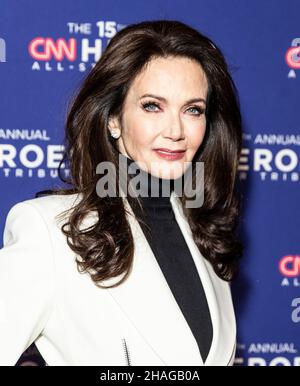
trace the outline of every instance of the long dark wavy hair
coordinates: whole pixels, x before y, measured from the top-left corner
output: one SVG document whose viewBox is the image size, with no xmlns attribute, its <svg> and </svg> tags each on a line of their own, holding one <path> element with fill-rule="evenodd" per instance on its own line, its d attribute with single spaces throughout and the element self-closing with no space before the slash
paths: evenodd
<svg viewBox="0 0 300 386">
<path fill-rule="evenodd" d="M 86 77 L 77 94 L 70 103 L 65 126 L 65 150 L 58 169 L 60 178 L 71 187 L 65 189 L 61 188 L 52 190 L 51 194 L 80 194 L 81 199 L 68 213 L 67 222 L 61 227 L 69 246 L 77 255 L 77 267 L 80 272 L 87 272 L 98 287 L 110 288 L 121 284 L 129 276 L 134 254 L 134 242 L 122 197 L 99 197 L 96 191 L 96 186 L 99 176 L 96 172 L 96 166 L 102 161 L 112 161 L 118 171 L 119 152 L 108 130 L 108 121 L 110 116 L 122 117 L 123 104 L 130 86 L 134 79 L 151 59 L 161 57 L 183 57 L 195 60 L 200 64 L 208 80 L 208 88 L 206 118 L 207 125 L 204 140 L 195 156 L 193 161 L 202 161 L 205 165 L 204 204 L 198 208 L 186 208 L 184 204 L 186 196 L 180 197 L 184 213 L 190 226 L 195 243 L 204 257 L 210 262 L 218 276 L 224 280 L 231 281 L 238 271 L 239 260 L 243 252 L 243 246 L 237 235 L 241 205 L 241 193 L 238 187 L 237 169 L 242 143 L 242 126 L 238 93 L 221 50 L 207 37 L 188 25 L 176 20 L 152 20 L 129 25 L 118 32 L 110 41 L 100 59 Z M 87 229 L 82 229 L 81 225 L 86 216 L 95 211 L 97 221 Z M 122 279 L 113 285 L 107 287 L 101 286 L 101 281 L 122 275 Z M 69 164 L 70 178 L 66 179 L 61 176 L 61 169 L 63 162 Z M 127 196 L 128 201 L 133 205 L 138 198 Z M 41 191 L 38 195 L 49 191 Z"/>
</svg>

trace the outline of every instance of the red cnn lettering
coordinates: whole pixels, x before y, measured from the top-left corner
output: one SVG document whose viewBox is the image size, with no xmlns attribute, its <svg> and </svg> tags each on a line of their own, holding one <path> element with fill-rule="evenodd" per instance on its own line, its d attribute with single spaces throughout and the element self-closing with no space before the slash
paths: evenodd
<svg viewBox="0 0 300 386">
<path fill-rule="evenodd" d="M 300 46 L 296 47 L 292 47 L 287 50 L 285 57 L 286 62 L 290 68 L 296 69 L 300 69 L 300 60 L 299 54 L 300 56 Z M 297 56 L 299 57 L 299 61 L 295 61 L 295 56 Z"/>
<path fill-rule="evenodd" d="M 299 275 L 300 273 L 300 256 L 296 255 L 297 256 L 287 255 L 282 258 L 279 263 L 279 269 L 282 275 L 289 277 L 295 277 Z"/>
<path fill-rule="evenodd" d="M 62 38 L 57 39 L 56 42 L 51 38 L 47 38 L 37 37 L 30 42 L 28 47 L 29 53 L 34 59 L 39 60 L 45 61 L 53 59 L 60 61 L 66 58 L 70 61 L 74 61 L 76 58 L 77 49 L 76 44 L 76 39 L 72 38 L 69 39 L 68 42 Z"/>
</svg>

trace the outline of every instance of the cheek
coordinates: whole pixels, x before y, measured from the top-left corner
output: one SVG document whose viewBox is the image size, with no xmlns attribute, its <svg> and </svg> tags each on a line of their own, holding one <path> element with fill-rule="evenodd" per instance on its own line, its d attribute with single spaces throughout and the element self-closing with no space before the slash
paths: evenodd
<svg viewBox="0 0 300 386">
<path fill-rule="evenodd" d="M 197 150 L 203 141 L 206 129 L 206 126 L 204 122 L 201 126 L 196 127 L 188 132 L 188 137 L 189 147 L 193 149 Z"/>
<path fill-rule="evenodd" d="M 146 146 L 152 143 L 155 137 L 155 134 L 153 128 L 153 122 L 150 121 L 139 115 L 134 115 L 134 114 L 127 117 L 123 133 L 124 133 L 124 140 L 128 143 L 130 142 L 133 146 L 137 147 L 137 146 L 141 147 Z"/>
<path fill-rule="evenodd" d="M 128 148 L 130 148 L 135 151 L 143 153 L 144 152 L 150 148 L 151 148 L 154 141 L 153 130 L 149 130 L 144 126 L 140 126 L 136 125 L 138 126 L 132 126 L 129 131 L 127 129 L 126 134 L 124 138 L 123 138 L 125 143 L 126 143 Z"/>
</svg>

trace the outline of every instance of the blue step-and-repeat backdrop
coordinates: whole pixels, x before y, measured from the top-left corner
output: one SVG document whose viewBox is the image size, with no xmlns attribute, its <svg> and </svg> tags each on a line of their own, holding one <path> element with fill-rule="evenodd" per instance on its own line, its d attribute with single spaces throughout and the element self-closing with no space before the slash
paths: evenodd
<svg viewBox="0 0 300 386">
<path fill-rule="evenodd" d="M 300 366 L 300 136 L 300 21 L 300 0 L 294 0 L 167 0 L 161 1 L 121 0 L 0 0 L 0 232 L 2 236 L 6 216 L 10 207 L 17 202 L 34 197 L 37 191 L 61 185 L 56 169 L 62 154 L 63 131 L 68 103 L 115 33 L 128 24 L 149 19 L 177 19 L 193 26 L 216 42 L 224 53 L 239 91 L 244 123 L 244 142 L 239 171 L 244 193 L 244 208 L 242 218 L 242 238 L 245 244 L 245 253 L 240 276 L 233 286 L 233 291 L 238 327 L 238 345 L 235 364 L 247 366 Z M 18 364 L 23 365 L 44 364 L 32 345 L 23 355 Z"/>
</svg>

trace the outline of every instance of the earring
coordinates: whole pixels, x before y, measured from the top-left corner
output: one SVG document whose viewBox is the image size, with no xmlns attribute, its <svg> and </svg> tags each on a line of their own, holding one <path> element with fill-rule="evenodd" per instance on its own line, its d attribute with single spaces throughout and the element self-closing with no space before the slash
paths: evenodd
<svg viewBox="0 0 300 386">
<path fill-rule="evenodd" d="M 120 134 L 120 130 L 118 129 L 112 129 L 111 132 L 110 131 L 112 137 L 116 139 L 119 138 Z"/>
</svg>

